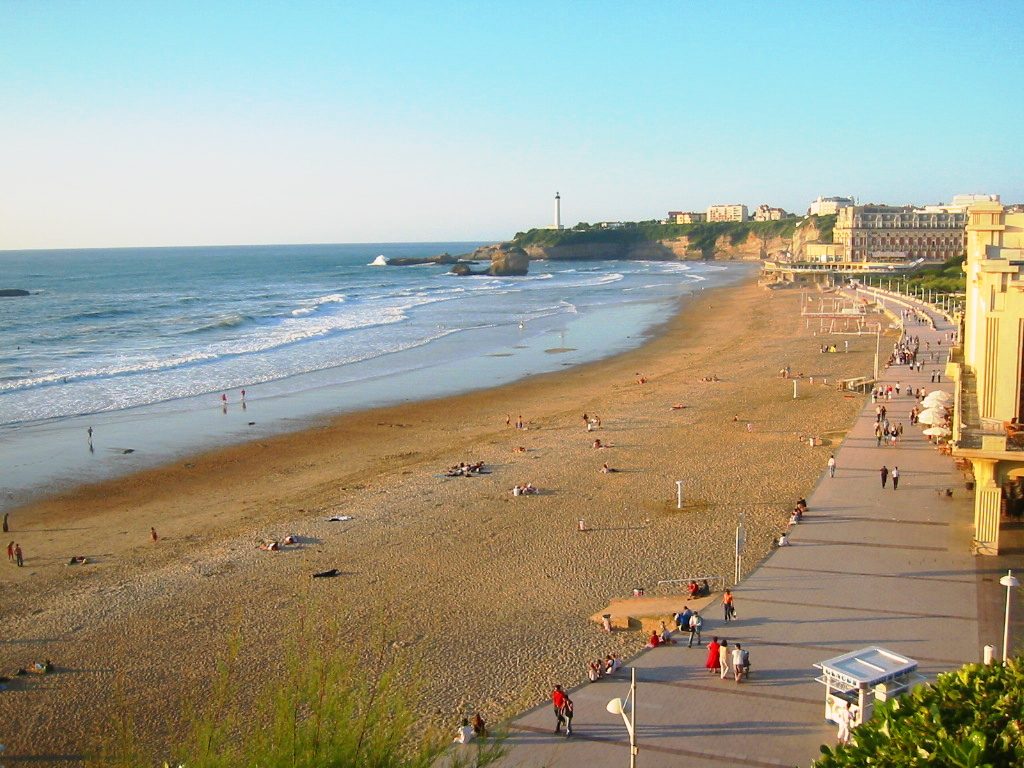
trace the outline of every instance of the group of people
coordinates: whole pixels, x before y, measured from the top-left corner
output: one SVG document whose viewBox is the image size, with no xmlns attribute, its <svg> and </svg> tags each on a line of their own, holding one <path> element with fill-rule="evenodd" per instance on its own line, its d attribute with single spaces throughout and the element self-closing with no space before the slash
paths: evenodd
<svg viewBox="0 0 1024 768">
<path fill-rule="evenodd" d="M 465 462 L 461 462 L 457 465 L 448 468 L 445 472 L 445 477 L 468 477 L 474 475 L 485 474 L 484 461 L 479 461 L 471 464 Z"/>
<path fill-rule="evenodd" d="M 703 626 L 703 618 L 698 611 L 691 610 L 687 604 L 683 610 L 676 614 L 673 618 L 679 631 L 689 633 L 688 647 L 692 647 L 695 639 L 699 647 L 702 643 L 701 638 L 701 634 Z"/>
<path fill-rule="evenodd" d="M 513 496 L 530 495 L 539 493 L 539 489 L 529 482 L 522 485 L 518 484 L 514 486 L 511 492 Z"/>
<path fill-rule="evenodd" d="M 726 638 L 719 639 L 716 635 L 709 644 L 707 658 L 705 666 L 710 673 L 718 673 L 721 679 L 725 679 L 729 675 L 730 665 L 736 684 L 749 674 L 750 662 L 749 652 L 738 642 L 731 649 Z"/>
<path fill-rule="evenodd" d="M 454 743 L 467 744 L 475 738 L 483 738 L 487 736 L 486 724 L 480 713 L 475 713 L 471 719 L 464 716 L 454 738 Z"/>
<path fill-rule="evenodd" d="M 888 446 L 896 447 L 902 437 L 904 430 L 902 422 L 891 423 L 887 418 L 880 422 L 876 422 L 874 432 L 876 443 L 876 447 L 880 447 L 883 443 Z"/>
<path fill-rule="evenodd" d="M 14 541 L 11 541 L 8 545 L 7 550 L 9 561 L 15 563 L 18 567 L 22 567 L 24 564 L 23 552 L 20 545 Z"/>
<path fill-rule="evenodd" d="M 707 579 L 703 579 L 699 585 L 694 579 L 690 581 L 687 586 L 687 590 L 688 594 L 691 599 L 696 598 L 709 596 L 711 592 L 710 586 Z"/>
<path fill-rule="evenodd" d="M 609 654 L 603 659 L 597 659 L 589 663 L 587 672 L 588 678 L 591 682 L 595 682 L 604 677 L 613 675 L 621 669 L 622 663 L 620 656 L 617 654 Z"/>
</svg>

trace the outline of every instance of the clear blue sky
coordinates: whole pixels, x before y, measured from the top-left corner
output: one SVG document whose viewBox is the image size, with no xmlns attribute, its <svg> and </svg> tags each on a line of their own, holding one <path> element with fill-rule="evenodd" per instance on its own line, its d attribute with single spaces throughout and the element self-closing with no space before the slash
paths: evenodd
<svg viewBox="0 0 1024 768">
<path fill-rule="evenodd" d="M 562 191 L 564 222 L 656 218 L 670 209 L 702 209 L 714 202 L 766 203 L 802 212 L 816 195 L 856 195 L 861 201 L 935 203 L 961 192 L 997 192 L 1007 201 L 1024 201 L 1024 2 L 511 2 L 61 2 L 0 0 L 0 249 L 179 244 L 497 239 L 551 220 L 553 193 Z"/>
</svg>

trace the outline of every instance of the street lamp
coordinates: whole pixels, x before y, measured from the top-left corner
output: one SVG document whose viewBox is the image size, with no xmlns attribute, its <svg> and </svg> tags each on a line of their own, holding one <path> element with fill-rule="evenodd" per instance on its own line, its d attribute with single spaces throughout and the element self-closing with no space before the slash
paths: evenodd
<svg viewBox="0 0 1024 768">
<path fill-rule="evenodd" d="M 1000 579 L 1000 584 L 1007 588 L 1005 613 L 1004 622 L 1003 647 L 1003 662 L 1005 663 L 1008 659 L 1011 594 L 1012 589 L 1017 587 L 1021 584 L 1018 579 L 1012 575 L 1012 570 L 1008 570 L 1008 574 Z"/>
<path fill-rule="evenodd" d="M 638 752 L 635 729 L 636 721 L 636 672 L 635 667 L 631 667 L 631 681 L 629 693 L 625 699 L 615 698 L 609 701 L 606 708 L 609 713 L 621 715 L 630 739 L 630 768 L 636 768 L 636 757 Z"/>
</svg>

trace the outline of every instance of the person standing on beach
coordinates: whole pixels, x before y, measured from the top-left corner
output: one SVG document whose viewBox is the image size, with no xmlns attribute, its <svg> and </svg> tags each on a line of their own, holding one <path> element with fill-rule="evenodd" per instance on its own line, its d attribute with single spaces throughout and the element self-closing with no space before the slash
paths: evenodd
<svg viewBox="0 0 1024 768">
<path fill-rule="evenodd" d="M 158 541 L 158 535 L 155 529 L 155 527 L 151 527 L 150 532 L 152 541 L 154 541 L 154 542 Z"/>
<path fill-rule="evenodd" d="M 835 478 L 836 462 L 835 455 L 831 453 L 827 463 L 829 472 L 831 478 Z"/>
<path fill-rule="evenodd" d="M 880 470 L 880 475 L 882 489 L 886 487 L 889 474 L 889 471 L 886 465 L 883 465 Z"/>
<path fill-rule="evenodd" d="M 15 542 L 11 541 L 8 545 L 7 549 L 8 557 L 10 562 L 15 562 L 15 557 L 14 552 Z"/>
<path fill-rule="evenodd" d="M 16 564 L 19 568 L 23 566 L 23 553 L 20 544 L 16 544 L 14 551 Z"/>
<path fill-rule="evenodd" d="M 9 532 L 9 513 L 4 513 L 2 526 L 2 530 L 4 533 Z"/>
<path fill-rule="evenodd" d="M 897 490 L 900 476 L 900 472 L 898 466 L 894 466 L 892 473 L 892 486 L 894 491 Z"/>
<path fill-rule="evenodd" d="M 725 679 L 729 671 L 729 665 L 730 651 L 727 639 L 722 639 L 719 649 L 719 657 L 720 679 Z"/>
</svg>

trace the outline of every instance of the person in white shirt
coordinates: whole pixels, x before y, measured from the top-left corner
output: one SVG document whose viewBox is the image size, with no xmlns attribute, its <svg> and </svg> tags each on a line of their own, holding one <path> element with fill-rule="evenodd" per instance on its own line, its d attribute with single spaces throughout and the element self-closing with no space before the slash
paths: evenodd
<svg viewBox="0 0 1024 768">
<path fill-rule="evenodd" d="M 474 738 L 474 729 L 469 723 L 468 718 L 463 718 L 461 725 L 458 729 L 454 739 L 454 743 L 466 744 Z"/>
</svg>

